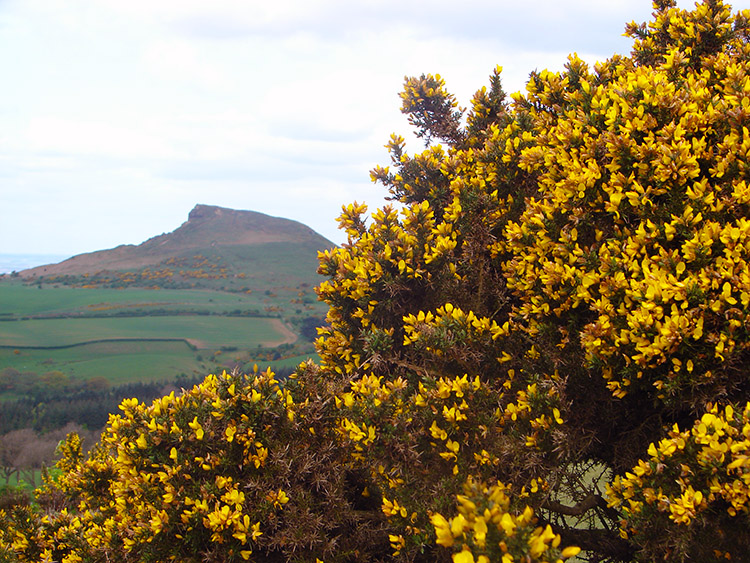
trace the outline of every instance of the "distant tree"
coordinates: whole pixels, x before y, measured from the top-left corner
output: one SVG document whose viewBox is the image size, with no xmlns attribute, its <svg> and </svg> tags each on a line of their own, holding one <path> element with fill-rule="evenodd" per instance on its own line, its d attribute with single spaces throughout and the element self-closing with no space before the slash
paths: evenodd
<svg viewBox="0 0 750 563">
<path fill-rule="evenodd" d="M 37 486 L 37 476 L 45 466 L 52 465 L 55 459 L 55 454 L 59 441 L 48 435 L 37 435 L 35 434 L 33 438 L 24 443 L 14 463 L 19 470 L 25 481 L 33 487 Z"/>
<path fill-rule="evenodd" d="M 5 480 L 5 485 L 9 484 L 10 480 L 14 475 L 18 478 L 23 467 L 23 457 L 25 449 L 36 440 L 36 433 L 32 430 L 27 428 L 12 431 L 0 436 L 0 469 Z"/>
</svg>

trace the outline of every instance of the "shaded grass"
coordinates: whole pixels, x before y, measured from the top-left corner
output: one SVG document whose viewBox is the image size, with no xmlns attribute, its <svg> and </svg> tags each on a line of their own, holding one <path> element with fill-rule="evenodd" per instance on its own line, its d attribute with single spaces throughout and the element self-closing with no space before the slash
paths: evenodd
<svg viewBox="0 0 750 563">
<path fill-rule="evenodd" d="M 315 300 L 314 292 L 310 287 L 306 291 L 308 302 L 304 304 L 293 303 L 292 299 L 298 298 L 298 290 L 294 288 L 277 289 L 268 293 L 230 293 L 206 290 L 87 289 L 64 287 L 45 287 L 41 290 L 19 284 L 0 282 L 0 319 L 15 319 L 31 316 L 69 316 L 82 315 L 110 316 L 126 314 L 143 315 L 173 313 L 200 313 L 216 315 L 243 314 L 292 316 L 302 314 L 320 314 L 325 311 L 325 306 Z"/>
<path fill-rule="evenodd" d="M 84 380 L 101 377 L 114 385 L 133 382 L 171 379 L 180 374 L 190 375 L 203 372 L 206 368 L 196 359 L 196 353 L 183 342 L 114 342 L 90 344 L 75 348 L 22 350 L 18 355 L 8 349 L 0 349 L 0 366 L 14 368 L 21 372 L 30 371 L 38 373 L 57 371 Z"/>
<path fill-rule="evenodd" d="M 26 347 L 44 347 L 67 346 L 95 341 L 117 339 L 183 339 L 193 341 L 198 348 L 218 348 L 222 346 L 251 347 L 259 344 L 263 346 L 276 346 L 287 341 L 287 336 L 279 331 L 272 319 L 213 316 L 182 316 L 99 318 L 36 319 L 0 323 L 0 342 L 3 346 Z"/>
<path fill-rule="evenodd" d="M 3 281 L 0 285 L 0 312 L 18 317 L 23 316 L 43 314 L 69 314 L 79 312 L 96 312 L 107 306 L 135 308 L 139 306 L 145 310 L 161 308 L 172 310 L 204 311 L 216 313 L 226 313 L 238 309 L 253 308 L 262 304 L 262 297 L 249 294 L 238 294 L 207 290 L 133 289 L 90 289 L 43 285 L 41 290 L 34 286 L 15 281 Z"/>
<path fill-rule="evenodd" d="M 66 365 L 67 372 L 82 379 L 88 379 L 104 376 L 111 385 L 117 385 L 147 381 L 171 380 L 176 376 L 182 374 L 188 375 L 201 372 L 201 366 L 191 354 L 187 353 L 180 354 L 174 353 L 138 353 L 134 354 L 114 354 L 101 358 L 81 359 Z"/>
<path fill-rule="evenodd" d="M 70 376 L 83 380 L 103 377 L 111 386 L 146 381 L 169 381 L 182 374 L 190 376 L 196 375 L 203 376 L 225 370 L 220 362 L 225 359 L 224 355 L 218 357 L 216 363 L 211 352 L 196 352 L 183 342 L 132 342 L 89 343 L 80 347 L 57 349 L 25 349 L 16 354 L 11 349 L 0 349 L 0 368 L 11 367 L 23 373 L 29 371 L 39 373 L 58 371 Z M 319 362 L 317 354 L 311 353 L 273 361 L 243 362 L 247 371 L 251 370 L 254 362 L 261 371 L 270 366 L 274 371 L 283 368 L 294 368 L 311 357 Z M 6 393 L 1 398 L 10 399 L 16 398 L 12 393 Z"/>
<path fill-rule="evenodd" d="M 317 301 L 311 305 L 290 302 L 304 293 L 307 299 L 315 295 L 312 288 L 276 288 L 266 293 L 230 293 L 208 290 L 74 288 L 44 284 L 42 289 L 14 280 L 5 279 L 0 282 L 0 319 L 59 315 L 63 318 L 38 318 L 0 321 L 0 358 L 0 370 L 10 367 L 22 372 L 44 373 L 54 371 L 83 380 L 101 377 L 112 385 L 149 381 L 166 381 L 182 374 L 190 376 L 221 372 L 228 354 L 214 356 L 215 350 L 236 348 L 238 354 L 276 346 L 294 337 L 281 326 L 278 318 L 246 316 L 228 316 L 255 310 L 261 313 L 279 315 L 283 318 L 294 316 L 297 322 L 306 315 L 320 315 L 325 306 Z M 258 361 L 259 368 L 295 367 L 310 354 L 274 361 Z M 75 345 L 71 348 L 25 348 Z M 14 399 L 12 392 L 6 392 L 2 399 Z M 182 339 L 189 339 L 198 349 L 192 348 Z M 81 314 L 98 317 L 75 318 Z M 133 339 L 100 342 L 107 339 Z M 307 352 L 303 346 L 296 353 Z M 176 341 L 155 341 L 164 338 Z"/>
</svg>

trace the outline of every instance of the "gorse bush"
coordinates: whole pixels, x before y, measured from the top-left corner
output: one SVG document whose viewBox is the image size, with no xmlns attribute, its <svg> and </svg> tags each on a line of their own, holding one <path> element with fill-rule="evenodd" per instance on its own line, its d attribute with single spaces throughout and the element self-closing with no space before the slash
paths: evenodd
<svg viewBox="0 0 750 563">
<path fill-rule="evenodd" d="M 371 172 L 398 204 L 372 212 L 357 202 L 344 207 L 340 222 L 348 243 L 320 255 L 320 272 L 328 278 L 317 291 L 330 310 L 316 342 L 321 364 L 305 363 L 281 386 L 270 373 L 212 375 L 190 391 L 146 404 L 126 400 L 91 455 L 84 459 L 73 436 L 63 448 L 59 479 L 48 479 L 33 505 L 14 504 L 0 511 L 0 544 L 11 560 L 120 561 L 452 561 L 456 563 L 578 560 L 602 562 L 744 560 L 750 547 L 750 413 L 748 313 L 750 309 L 750 12 L 735 14 L 720 0 L 707 0 L 688 12 L 659 0 L 651 23 L 626 27 L 635 44 L 629 57 L 615 56 L 591 68 L 573 55 L 562 73 L 532 72 L 525 93 L 505 96 L 499 67 L 463 111 L 437 74 L 405 79 L 401 106 L 426 148 L 411 156 L 397 134 L 388 143 L 392 163 Z"/>
<path fill-rule="evenodd" d="M 281 388 L 270 371 L 249 375 L 213 375 L 180 396 L 171 395 L 155 400 L 150 407 L 131 399 L 121 403 L 122 414 L 112 416 L 99 445 L 86 460 L 81 453 L 80 442 L 74 433 L 61 446 L 60 477 L 37 491 L 40 511 L 25 506 L 0 515 L 7 519 L 0 540 L 14 549 L 20 561 L 167 561 L 246 561 L 255 552 L 265 560 L 346 560 L 367 545 L 381 539 L 384 518 L 375 511 L 361 515 L 347 494 L 352 488 L 338 465 L 340 457 L 333 436 L 330 409 L 319 399 L 308 396 L 317 389 L 319 398 L 329 395 L 312 365 Z M 305 396 L 297 395 L 304 386 Z"/>
</svg>

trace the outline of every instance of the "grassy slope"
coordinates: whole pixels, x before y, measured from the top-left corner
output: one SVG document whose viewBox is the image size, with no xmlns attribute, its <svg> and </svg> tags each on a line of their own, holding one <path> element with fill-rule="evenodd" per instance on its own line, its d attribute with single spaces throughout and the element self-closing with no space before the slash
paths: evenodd
<svg viewBox="0 0 750 563">
<path fill-rule="evenodd" d="M 220 292 L 207 289 L 179 290 L 164 289 L 156 290 L 135 288 L 121 289 L 98 288 L 89 289 L 43 285 L 43 289 L 10 280 L 0 281 L 0 315 L 12 315 L 16 317 L 45 314 L 104 313 L 118 309 L 139 309 L 146 313 L 150 310 L 158 309 L 190 311 L 203 311 L 213 313 L 227 313 L 237 309 L 262 309 L 269 304 L 283 306 L 281 299 L 269 299 L 264 292 L 254 292 L 250 294 Z"/>
<path fill-rule="evenodd" d="M 228 317 L 220 315 L 238 311 L 257 310 L 264 314 L 269 307 L 284 319 L 295 316 L 322 315 L 322 304 L 315 302 L 308 304 L 291 303 L 289 298 L 298 296 L 298 291 L 268 295 L 264 293 L 240 294 L 207 290 L 87 289 L 43 285 L 43 289 L 6 279 L 0 282 L 0 314 L 7 318 L 16 318 L 78 314 L 97 315 L 135 314 L 140 316 L 106 318 L 23 320 L 0 322 L 0 345 L 48 346 L 119 337 L 142 338 L 194 338 L 202 341 L 210 350 L 191 350 L 184 342 L 127 342 L 93 343 L 73 348 L 25 350 L 0 349 L 0 369 L 7 367 L 40 373 L 55 370 L 84 379 L 102 376 L 113 384 L 168 379 L 180 374 L 203 374 L 222 370 L 225 362 L 234 358 L 235 354 L 214 355 L 215 350 L 229 346 L 252 351 L 261 346 L 272 346 L 284 341 L 289 332 L 278 330 L 279 319 L 248 317 Z M 259 359 L 261 367 L 295 365 L 308 356 L 299 356 L 275 361 Z M 205 313 L 199 316 L 147 316 L 155 310 L 161 311 Z M 310 287 L 308 295 L 314 295 Z"/>
<path fill-rule="evenodd" d="M 140 343 L 110 345 L 104 350 L 101 344 L 94 344 L 72 349 L 50 350 L 24 350 L 17 354 L 7 349 L 0 349 L 0 366 L 14 368 L 22 372 L 27 371 L 42 373 L 56 370 L 83 380 L 99 377 L 104 377 L 112 386 L 131 382 L 167 380 L 181 374 L 202 373 L 203 367 L 194 354 L 185 343 Z"/>
<path fill-rule="evenodd" d="M 8 349 L 0 349 L 0 368 L 11 367 L 21 372 L 29 371 L 43 373 L 56 370 L 82 380 L 103 377 L 112 385 L 119 385 L 128 383 L 171 380 L 178 375 L 206 375 L 210 373 L 220 373 L 225 367 L 222 362 L 234 359 L 236 354 L 226 353 L 216 356 L 211 353 L 197 354 L 182 343 L 139 343 L 119 343 L 115 346 L 106 344 L 93 344 L 78 348 L 53 350 L 20 350 L 18 355 Z M 242 362 L 249 368 L 256 362 L 261 370 L 269 366 L 273 369 L 296 366 L 301 362 L 308 359 L 311 355 L 299 355 L 275 361 L 261 360 L 254 362 Z"/>
<path fill-rule="evenodd" d="M 143 317 L 103 318 L 39 319 L 0 323 L 0 343 L 5 346 L 24 347 L 47 347 L 66 346 L 102 340 L 131 339 L 138 340 L 161 339 L 187 339 L 199 348 L 218 348 L 223 346 L 244 347 L 258 346 L 275 347 L 288 341 L 287 335 L 279 331 L 274 319 L 213 316 L 144 316 Z"/>
<path fill-rule="evenodd" d="M 333 245 L 303 225 L 250 212 L 243 212 L 198 205 L 182 227 L 133 247 L 125 247 L 84 255 L 56 266 L 37 269 L 34 285 L 26 285 L 19 280 L 0 279 L 0 319 L 16 319 L 0 323 L 0 346 L 55 346 L 89 342 L 85 345 L 62 349 L 0 349 L 0 369 L 7 367 L 40 373 L 56 370 L 85 379 L 102 375 L 112 383 L 145 380 L 168 379 L 180 374 L 205 374 L 238 363 L 246 367 L 256 360 L 259 365 L 295 365 L 314 352 L 309 344 L 277 352 L 266 349 L 291 340 L 289 332 L 305 317 L 325 315 L 325 306 L 317 301 L 313 288 L 323 280 L 317 273 L 317 252 Z M 202 348 L 195 351 L 182 342 L 90 342 L 110 338 L 186 338 Z M 219 348 L 236 347 L 237 351 L 216 354 Z M 47 276 L 63 274 L 55 283 Z M 105 318 L 71 318 L 92 315 Z M 259 319 L 258 314 L 277 317 Z"/>
</svg>

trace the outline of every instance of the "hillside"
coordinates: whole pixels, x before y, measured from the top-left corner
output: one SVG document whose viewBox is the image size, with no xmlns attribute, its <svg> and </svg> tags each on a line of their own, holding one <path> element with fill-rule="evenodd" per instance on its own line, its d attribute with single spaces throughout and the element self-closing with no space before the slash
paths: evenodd
<svg viewBox="0 0 750 563">
<path fill-rule="evenodd" d="M 99 428 L 116 407 L 111 398 L 118 393 L 135 393 L 122 386 L 195 379 L 202 374 L 273 365 L 275 369 L 288 369 L 315 354 L 312 339 L 323 322 L 326 306 L 317 300 L 314 288 L 324 279 L 317 274 L 317 252 L 335 246 L 303 224 L 254 212 L 199 205 L 191 211 L 186 222 L 172 232 L 152 238 L 139 245 L 127 245 L 77 256 L 60 263 L 22 271 L 19 275 L 0 277 L 0 434 L 34 424 L 56 429 L 70 421 Z M 92 385 L 100 390 L 96 409 L 75 394 Z M 45 418 L 31 420 L 29 404 L 45 403 Z M 54 405 L 48 395 L 49 381 L 59 382 Z"/>
<path fill-rule="evenodd" d="M 154 237 L 138 245 L 122 245 L 112 249 L 82 254 L 59 263 L 24 270 L 18 274 L 28 280 L 63 281 L 84 276 L 87 283 L 100 286 L 150 286 L 155 284 L 164 287 L 206 287 L 231 290 L 246 288 L 256 290 L 280 284 L 296 286 L 301 283 L 317 284 L 317 251 L 335 247 L 333 243 L 301 223 L 252 211 L 230 209 L 206 205 L 197 205 L 189 214 L 187 221 L 174 231 Z"/>
<path fill-rule="evenodd" d="M 32 268 L 20 272 L 21 277 L 91 274 L 105 270 L 127 270 L 162 264 L 169 259 L 182 257 L 191 252 L 208 248 L 237 247 L 254 247 L 257 255 L 262 255 L 265 247 L 279 243 L 290 243 L 305 249 L 320 250 L 336 246 L 308 227 L 296 221 L 274 217 L 253 211 L 239 210 L 199 204 L 189 213 L 188 220 L 175 230 L 152 238 L 138 245 L 122 245 L 115 248 L 78 255 L 59 263 Z"/>
</svg>

